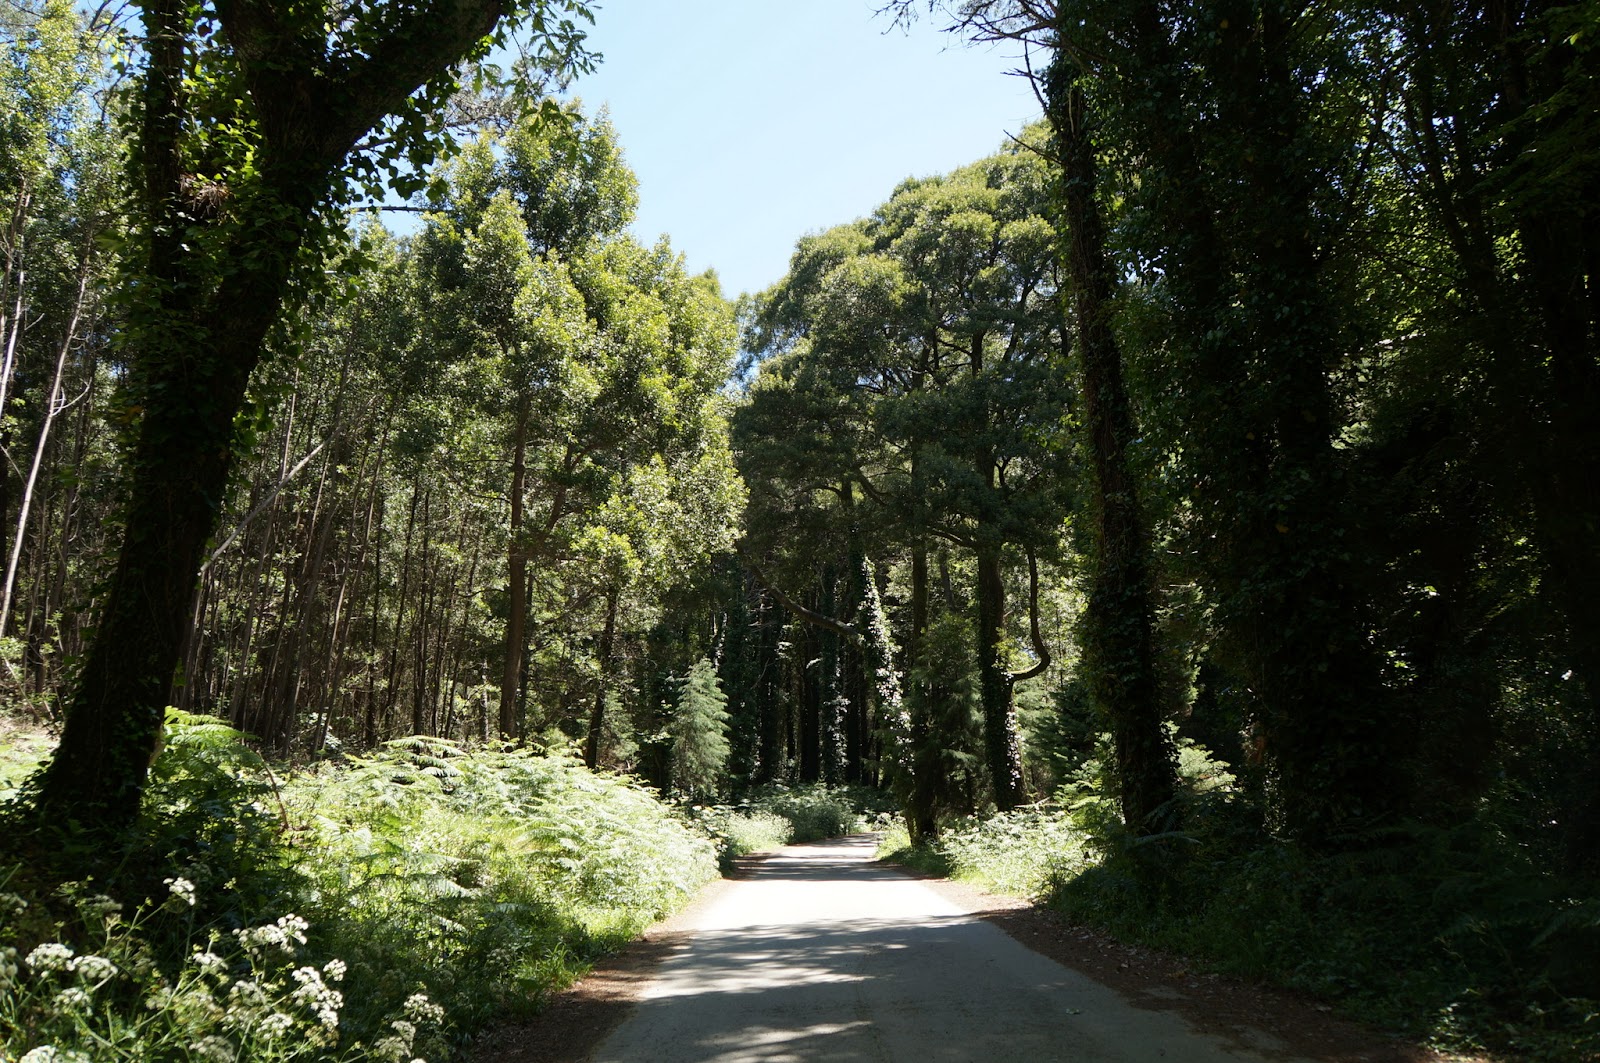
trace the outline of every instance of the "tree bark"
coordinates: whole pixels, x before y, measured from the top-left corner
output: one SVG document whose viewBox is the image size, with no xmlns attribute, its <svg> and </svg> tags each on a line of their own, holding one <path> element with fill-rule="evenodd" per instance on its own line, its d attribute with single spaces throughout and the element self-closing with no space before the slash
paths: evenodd
<svg viewBox="0 0 1600 1063">
<path fill-rule="evenodd" d="M 1084 92 L 1070 58 L 1058 46 L 1046 78 L 1047 115 L 1061 150 L 1063 249 L 1068 274 L 1092 486 L 1094 523 L 1093 573 L 1085 617 L 1085 651 L 1094 695 L 1113 728 L 1122 815 L 1129 828 L 1139 834 L 1161 829 L 1155 816 L 1173 797 L 1176 775 L 1173 751 L 1163 727 L 1152 633 L 1154 609 L 1149 586 L 1149 537 L 1127 453 L 1137 433 L 1123 376 L 1121 352 L 1111 326 L 1114 272 L 1106 247 L 1104 222 L 1097 199 L 1098 175 Z"/>
<path fill-rule="evenodd" d="M 508 612 L 504 642 L 504 656 L 498 718 L 500 736 L 510 739 L 518 736 L 518 713 L 527 605 L 526 573 L 527 569 L 527 553 L 523 539 L 524 488 L 526 473 L 526 445 L 529 412 L 527 398 L 522 396 L 516 408 L 512 454 L 508 559 Z"/>
<path fill-rule="evenodd" d="M 584 759 L 586 766 L 592 770 L 598 767 L 598 759 L 606 712 L 609 687 L 609 671 L 614 650 L 619 592 L 615 586 L 607 589 L 605 621 L 597 649 L 600 668 L 593 709 L 590 718 L 585 746 Z"/>
</svg>

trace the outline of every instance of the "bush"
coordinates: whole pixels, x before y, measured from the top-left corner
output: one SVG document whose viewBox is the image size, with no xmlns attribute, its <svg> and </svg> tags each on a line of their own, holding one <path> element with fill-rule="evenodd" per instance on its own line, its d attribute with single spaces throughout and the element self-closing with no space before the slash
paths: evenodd
<svg viewBox="0 0 1600 1063">
<path fill-rule="evenodd" d="M 818 784 L 795 789 L 774 785 L 755 791 L 746 803 L 755 811 L 773 814 L 787 821 L 790 825 L 789 842 L 796 843 L 832 838 L 863 830 L 866 824 L 859 799 L 846 790 Z"/>
<path fill-rule="evenodd" d="M 1593 884 L 1559 878 L 1527 848 L 1513 844 L 1514 824 L 1496 822 L 1495 805 L 1487 804 L 1474 821 L 1449 829 L 1412 824 L 1353 839 L 1340 851 L 1315 851 L 1274 838 L 1263 828 L 1260 812 L 1236 791 L 1231 773 L 1195 744 L 1180 747 L 1180 832 L 1136 838 L 1121 827 L 1100 762 L 1090 759 L 1054 803 L 947 825 L 936 846 L 912 849 L 902 827 L 885 838 L 885 858 L 1040 899 L 1073 919 L 1108 930 L 1124 940 L 1181 953 L 1224 972 L 1270 981 L 1335 1002 L 1355 1017 L 1426 1038 L 1445 1049 L 1479 1051 L 1485 1046 L 1531 1060 L 1593 1060 L 1600 1054 L 1600 901 Z"/>
<path fill-rule="evenodd" d="M 472 751 L 427 738 L 394 743 L 376 755 L 277 779 L 219 722 L 174 713 L 131 848 L 105 859 L 105 882 L 59 884 L 33 866 L 0 877 L 0 1059 L 281 1059 L 440 1059 L 497 1011 L 527 1009 L 586 969 L 588 961 L 675 907 L 716 874 L 713 845 L 649 792 L 625 779 L 590 773 L 572 759 L 519 752 Z"/>
<path fill-rule="evenodd" d="M 789 842 L 792 828 L 788 820 L 774 813 L 760 810 L 743 810 L 725 806 L 690 806 L 685 811 L 691 821 L 708 836 L 716 847 L 719 866 L 725 873 L 732 870 L 734 860 L 740 857 L 777 848 Z"/>
</svg>

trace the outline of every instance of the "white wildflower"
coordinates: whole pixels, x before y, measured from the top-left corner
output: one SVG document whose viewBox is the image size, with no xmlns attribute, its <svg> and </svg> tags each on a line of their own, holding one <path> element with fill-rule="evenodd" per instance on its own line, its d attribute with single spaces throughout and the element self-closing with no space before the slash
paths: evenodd
<svg viewBox="0 0 1600 1063">
<path fill-rule="evenodd" d="M 18 894 L 10 893 L 0 893 L 0 916 L 20 915 L 28 906 L 28 902 Z"/>
<path fill-rule="evenodd" d="M 414 1024 L 405 1020 L 394 1020 L 389 1024 L 396 1033 L 408 1046 L 415 1040 L 416 1028 Z"/>
<path fill-rule="evenodd" d="M 71 1049 L 61 1050 L 49 1045 L 43 1045 L 33 1049 L 20 1058 L 19 1063 L 92 1063 L 89 1057 L 82 1053 Z"/>
<path fill-rule="evenodd" d="M 76 901 L 79 912 L 87 917 L 103 919 L 110 919 L 118 915 L 122 909 L 121 903 L 103 894 L 96 894 Z"/>
<path fill-rule="evenodd" d="M 67 1011 L 82 1009 L 89 1005 L 91 999 L 89 993 L 79 987 L 70 987 L 56 994 L 53 1003 L 58 1010 Z"/>
<path fill-rule="evenodd" d="M 444 1020 L 445 1012 L 443 1007 L 430 1001 L 427 995 L 423 993 L 416 993 L 409 997 L 405 1003 L 404 1008 L 405 1013 L 413 1020 L 419 1023 L 431 1023 L 436 1024 Z"/>
<path fill-rule="evenodd" d="M 306 941 L 305 933 L 309 928 L 309 923 L 304 919 L 292 913 L 277 919 L 277 925 L 284 933 L 286 937 L 303 945 Z"/>
<path fill-rule="evenodd" d="M 84 981 L 101 984 L 118 974 L 119 970 L 113 961 L 93 954 L 80 956 L 68 961 L 67 969 L 79 975 Z"/>
<path fill-rule="evenodd" d="M 212 1063 L 235 1063 L 237 1056 L 233 1047 L 227 1040 L 215 1035 L 209 1035 L 189 1045 L 190 1052 L 200 1059 Z"/>
<path fill-rule="evenodd" d="M 17 981 L 19 970 L 17 962 L 17 950 L 13 947 L 0 948 L 0 991 L 8 989 Z"/>
<path fill-rule="evenodd" d="M 235 983 L 230 989 L 228 998 L 230 1007 L 249 1008 L 257 1008 L 264 1007 L 267 1002 L 266 995 L 257 983 L 247 980 L 242 980 Z"/>
<path fill-rule="evenodd" d="M 327 986 L 322 980 L 322 975 L 316 968 L 307 966 L 296 969 L 292 974 L 299 986 L 291 995 L 292 1000 L 308 1007 L 316 1016 L 319 1023 L 328 1030 L 337 1029 L 339 1019 L 339 1011 L 343 1003 L 342 993 Z"/>
<path fill-rule="evenodd" d="M 196 888 L 193 882 L 182 877 L 165 878 L 164 883 L 169 889 L 171 897 L 179 904 L 194 907 L 196 903 Z"/>
<path fill-rule="evenodd" d="M 410 1053 L 410 1044 L 398 1037 L 390 1036 L 379 1039 L 374 1044 L 372 1050 L 373 1058 L 389 1063 L 402 1063 Z"/>
<path fill-rule="evenodd" d="M 298 915 L 290 914 L 277 920 L 275 924 L 268 924 L 253 928 L 236 930 L 232 932 L 244 947 L 254 953 L 276 949 L 290 955 L 295 951 L 295 943 L 304 944 L 306 940 L 305 932 L 310 925 Z"/>
<path fill-rule="evenodd" d="M 197 950 L 190 958 L 190 962 L 196 965 L 204 975 L 219 979 L 226 978 L 228 971 L 227 961 L 215 953 L 208 950 L 204 951 Z"/>
<path fill-rule="evenodd" d="M 46 942 L 31 950 L 25 961 L 29 967 L 35 971 L 49 971 L 64 970 L 73 955 L 73 950 L 64 944 L 53 942 Z"/>
<path fill-rule="evenodd" d="M 344 960 L 334 958 L 323 966 L 323 974 L 328 980 L 336 982 L 342 981 L 347 971 L 347 966 Z"/>
<path fill-rule="evenodd" d="M 285 1034 L 294 1027 L 294 1021 L 291 1016 L 280 1012 L 274 1012 L 263 1020 L 258 1028 L 259 1032 L 268 1039 L 275 1039 Z"/>
</svg>

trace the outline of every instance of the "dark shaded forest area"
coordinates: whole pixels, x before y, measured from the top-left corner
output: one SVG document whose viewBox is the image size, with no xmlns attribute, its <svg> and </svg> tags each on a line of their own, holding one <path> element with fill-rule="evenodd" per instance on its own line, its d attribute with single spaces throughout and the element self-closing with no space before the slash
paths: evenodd
<svg viewBox="0 0 1600 1063">
<path fill-rule="evenodd" d="M 601 778 L 638 834 L 690 855 L 635 907 L 658 914 L 707 873 L 697 845 L 771 812 L 773 794 L 850 793 L 896 811 L 902 859 L 947 871 L 980 868 L 984 847 L 1039 854 L 1025 889 L 1074 918 L 1323 996 L 1368 1019 L 1450 1047 L 1572 1059 L 1600 1044 L 1600 67 L 1600 3 L 1093 0 L 893 3 L 883 17 L 938 19 L 962 40 L 1008 42 L 1037 88 L 1045 117 L 953 173 L 905 180 L 869 216 L 801 237 L 782 281 L 740 299 L 629 232 L 639 190 L 612 125 L 558 95 L 591 65 L 582 3 L 405 2 L 360 9 L 144 0 L 131 20 L 53 0 L 9 0 L 0 10 L 0 452 L 0 673 L 6 726 L 60 738 L 43 768 L 7 783 L 0 889 L 20 903 L 90 874 L 177 911 L 193 860 L 259 891 L 212 914 L 229 930 L 284 917 L 296 805 L 266 768 L 386 792 L 385 773 L 452 794 L 570 794 Z M 0 989 L 61 929 L 57 898 L 14 920 Z M 451 862 L 400 864 L 391 872 L 458 900 L 486 888 Z M 7 1004 L 0 1033 L 21 1059 L 47 1020 Z M 597 950 L 601 885 L 561 896 Z M 657 812 L 607 771 L 633 776 L 678 810 Z M 481 61 L 513 41 L 523 57 L 504 72 Z"/>
</svg>

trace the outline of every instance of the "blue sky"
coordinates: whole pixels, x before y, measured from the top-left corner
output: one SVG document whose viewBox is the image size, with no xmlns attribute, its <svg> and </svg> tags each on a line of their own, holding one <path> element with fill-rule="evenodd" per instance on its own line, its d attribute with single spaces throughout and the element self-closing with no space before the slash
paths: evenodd
<svg viewBox="0 0 1600 1063">
<path fill-rule="evenodd" d="M 625 153 L 640 182 L 640 211 L 633 231 L 647 243 L 666 232 L 693 272 L 715 267 L 729 296 L 766 287 L 783 276 L 797 237 L 863 216 L 886 199 L 902 178 L 942 173 L 990 153 L 1040 112 L 1027 79 L 1007 74 L 1022 65 L 1016 46 L 966 46 L 924 15 L 908 34 L 875 13 L 879 0 L 600 0 L 589 39 L 605 58 L 596 72 L 577 81 L 572 90 L 591 112 L 607 105 Z"/>
</svg>

